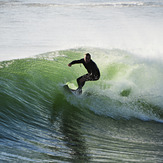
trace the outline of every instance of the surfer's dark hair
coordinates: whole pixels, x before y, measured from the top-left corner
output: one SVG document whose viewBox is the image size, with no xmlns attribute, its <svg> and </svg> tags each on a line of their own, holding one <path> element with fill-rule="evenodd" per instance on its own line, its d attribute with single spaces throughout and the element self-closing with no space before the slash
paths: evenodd
<svg viewBox="0 0 163 163">
<path fill-rule="evenodd" d="M 91 57 L 90 53 L 86 53 L 85 56 L 89 56 L 91 59 Z"/>
</svg>

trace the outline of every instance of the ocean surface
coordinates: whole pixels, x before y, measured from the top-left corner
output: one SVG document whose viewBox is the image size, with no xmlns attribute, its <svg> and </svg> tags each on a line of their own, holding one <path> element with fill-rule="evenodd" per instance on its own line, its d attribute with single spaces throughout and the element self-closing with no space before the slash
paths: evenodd
<svg viewBox="0 0 163 163">
<path fill-rule="evenodd" d="M 163 163 L 163 157 L 163 44 L 163 0 L 157 0 L 41 0 L 0 0 L 0 162 L 5 163 L 12 162 L 25 162 L 29 163 L 34 162 L 63 162 L 67 163 L 74 162 L 112 162 L 120 163 L 118 162 Z M 101 77 L 99 81 L 86 82 L 82 95 L 74 95 L 64 90 L 63 85 L 67 83 L 72 87 L 77 87 L 76 78 L 86 73 L 86 71 L 83 66 L 79 64 L 68 68 L 67 64 L 73 60 L 80 59 L 88 52 L 91 54 L 93 59 L 97 64 L 101 73 Z"/>
</svg>

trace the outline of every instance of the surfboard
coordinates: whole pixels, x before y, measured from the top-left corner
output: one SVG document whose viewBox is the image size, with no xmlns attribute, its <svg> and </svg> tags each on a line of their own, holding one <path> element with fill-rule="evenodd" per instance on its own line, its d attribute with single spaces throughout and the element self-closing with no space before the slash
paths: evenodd
<svg viewBox="0 0 163 163">
<path fill-rule="evenodd" d="M 82 94 L 81 90 L 80 92 L 77 90 L 76 90 L 69 88 L 69 86 L 67 84 L 63 86 L 65 90 L 69 93 L 76 95 L 78 95 Z"/>
<path fill-rule="evenodd" d="M 63 86 L 65 90 L 69 93 L 73 93 L 75 90 L 74 90 L 68 87 L 70 86 L 67 85 L 65 85 Z"/>
</svg>

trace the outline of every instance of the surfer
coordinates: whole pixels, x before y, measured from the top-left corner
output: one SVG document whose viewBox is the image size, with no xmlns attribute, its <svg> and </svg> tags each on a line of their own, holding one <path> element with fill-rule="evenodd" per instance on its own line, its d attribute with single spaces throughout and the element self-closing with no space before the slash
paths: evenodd
<svg viewBox="0 0 163 163">
<path fill-rule="evenodd" d="M 78 86 L 77 90 L 80 95 L 82 92 L 82 88 L 84 85 L 86 81 L 95 81 L 99 79 L 100 77 L 100 72 L 95 62 L 91 59 L 91 55 L 88 53 L 87 53 L 83 56 L 85 57 L 79 60 L 75 60 L 68 64 L 69 68 L 70 67 L 74 64 L 82 63 L 86 69 L 87 69 L 88 73 L 78 78 L 77 81 Z"/>
</svg>

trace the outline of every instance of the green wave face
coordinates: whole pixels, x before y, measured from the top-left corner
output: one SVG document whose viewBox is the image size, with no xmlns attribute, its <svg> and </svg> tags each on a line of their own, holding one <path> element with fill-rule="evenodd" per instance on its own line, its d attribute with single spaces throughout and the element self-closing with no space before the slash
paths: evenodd
<svg viewBox="0 0 163 163">
<path fill-rule="evenodd" d="M 73 49 L 61 51 L 51 52 L 35 56 L 36 57 L 17 60 L 5 61 L 0 63 L 0 69 L 1 87 L 0 91 L 1 97 L 1 107 L 5 109 L 6 107 L 10 108 L 9 113 L 12 109 L 20 115 L 33 117 L 33 113 L 38 112 L 38 110 L 43 108 L 47 111 L 47 106 L 55 105 L 59 109 L 63 107 L 74 107 L 81 110 L 102 116 L 111 117 L 115 119 L 125 118 L 126 119 L 136 118 L 144 120 L 153 120 L 162 122 L 163 114 L 163 107 L 162 96 L 163 86 L 162 88 L 163 79 L 162 66 L 156 62 L 138 58 L 130 53 L 116 49 L 112 50 L 89 48 L 80 48 L 76 49 Z M 92 58 L 97 64 L 101 73 L 101 78 L 97 81 L 86 82 L 86 83 L 83 89 L 83 94 L 79 96 L 75 96 L 66 92 L 63 88 L 63 84 L 69 83 L 71 85 L 77 86 L 76 79 L 83 74 L 87 73 L 83 66 L 83 65 L 78 64 L 68 67 L 67 64 L 74 60 L 82 58 L 86 52 L 92 53 Z M 20 108 L 24 107 L 24 112 L 22 113 Z M 7 115 L 13 116 L 11 113 Z M 31 111 L 28 111 L 29 107 Z"/>
</svg>

